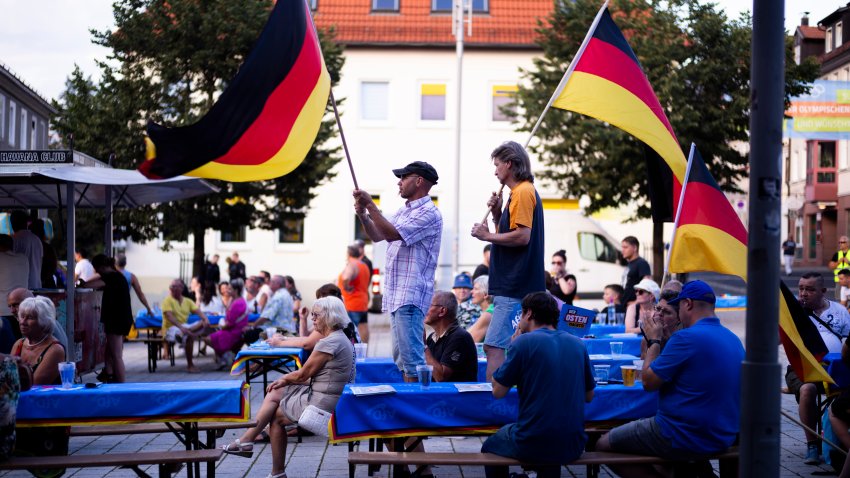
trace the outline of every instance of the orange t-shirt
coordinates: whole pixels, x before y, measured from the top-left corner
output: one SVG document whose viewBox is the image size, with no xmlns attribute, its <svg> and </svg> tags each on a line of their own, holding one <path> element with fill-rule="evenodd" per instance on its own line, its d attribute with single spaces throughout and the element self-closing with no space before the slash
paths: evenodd
<svg viewBox="0 0 850 478">
<path fill-rule="evenodd" d="M 533 214 L 536 203 L 535 189 L 530 181 L 522 181 L 511 190 L 509 209 L 510 221 L 510 229 L 514 231 L 519 225 L 529 228 L 533 227 Z"/>
<path fill-rule="evenodd" d="M 338 277 L 338 286 L 342 293 L 344 303 L 347 311 L 354 312 L 364 312 L 368 310 L 368 302 L 369 272 L 368 267 L 361 261 L 357 260 L 353 262 L 357 271 L 357 275 L 349 281 L 349 285 L 354 289 L 347 291 L 343 286 L 343 282 L 342 273 Z"/>
</svg>

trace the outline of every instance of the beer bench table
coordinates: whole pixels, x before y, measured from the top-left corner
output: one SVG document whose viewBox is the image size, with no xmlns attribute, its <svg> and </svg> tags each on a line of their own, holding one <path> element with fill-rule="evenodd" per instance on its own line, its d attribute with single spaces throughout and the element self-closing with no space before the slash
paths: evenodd
<svg viewBox="0 0 850 478">
<path fill-rule="evenodd" d="M 200 476 L 200 461 L 207 462 L 207 476 L 214 476 L 218 450 L 209 450 L 199 437 L 199 422 L 223 422 L 246 423 L 250 419 L 249 385 L 238 381 L 199 381 L 195 382 L 174 382 L 103 384 L 94 389 L 76 385 L 66 391 L 57 386 L 36 386 L 19 396 L 16 427 L 134 425 L 140 424 L 163 423 L 185 446 L 185 450 L 158 452 L 149 456 L 145 453 L 128 454 L 124 465 L 132 468 L 142 464 L 171 463 L 194 463 L 188 470 L 188 477 Z M 88 464 L 84 455 L 41 457 L 40 467 L 83 467 L 100 466 L 101 461 L 106 460 L 119 466 L 126 457 L 100 454 Z M 14 460 L 0 465 L 11 467 L 26 467 L 21 460 Z M 161 467 L 160 472 L 168 476 L 169 469 Z"/>
<path fill-rule="evenodd" d="M 351 392 L 351 385 L 346 385 L 330 422 L 330 443 L 351 442 L 367 439 L 392 439 L 404 437 L 450 436 L 492 434 L 503 425 L 516 421 L 519 405 L 519 398 L 515 388 L 503 399 L 496 400 L 490 392 L 459 392 L 453 383 L 434 383 L 424 391 L 417 383 L 393 383 L 396 393 L 378 395 L 356 396 Z M 587 422 L 622 421 L 653 416 L 657 409 L 658 392 L 646 392 L 639 385 L 631 387 L 620 385 L 605 385 L 596 387 L 593 401 L 585 405 L 585 418 Z M 349 465 L 350 477 L 354 472 L 354 465 L 362 462 L 363 455 L 357 454 Z M 353 451 L 353 446 L 349 446 L 350 456 Z M 370 449 L 375 449 L 374 444 L 370 442 Z M 403 439 L 398 449 L 403 449 Z"/>
<path fill-rule="evenodd" d="M 268 385 L 268 373 L 273 370 L 284 374 L 302 367 L 304 352 L 302 348 L 292 347 L 281 347 L 255 348 L 249 347 L 239 351 L 231 368 L 231 375 L 241 375 L 244 370 L 246 384 L 251 384 L 251 379 L 261 376 L 263 377 L 263 391 L 264 395 Z"/>
<path fill-rule="evenodd" d="M 359 384 L 366 383 L 399 383 L 403 382 L 402 374 L 391 357 L 368 357 L 356 360 L 356 375 L 355 382 Z M 621 380 L 620 365 L 632 365 L 634 360 L 638 359 L 638 356 L 623 354 L 616 356 L 607 353 L 590 355 L 591 364 L 606 364 L 610 366 L 609 377 L 615 380 Z M 486 382 L 486 358 L 478 358 L 478 373 L 477 378 L 479 382 Z"/>
</svg>

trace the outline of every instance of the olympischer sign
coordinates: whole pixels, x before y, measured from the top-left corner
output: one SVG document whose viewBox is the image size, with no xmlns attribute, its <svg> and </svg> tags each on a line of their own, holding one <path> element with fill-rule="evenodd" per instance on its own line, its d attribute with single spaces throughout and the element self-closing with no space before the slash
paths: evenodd
<svg viewBox="0 0 850 478">
<path fill-rule="evenodd" d="M 783 136 L 787 138 L 794 138 L 816 140 L 841 140 L 850 139 L 850 82 L 842 81 L 816 80 L 813 85 L 809 94 L 799 96 L 791 98 L 791 105 L 785 113 L 790 117 L 783 121 Z"/>
<path fill-rule="evenodd" d="M 19 150 L 17 151 L 0 151 L 0 164 L 71 164 L 73 161 L 73 155 L 71 150 Z"/>
</svg>

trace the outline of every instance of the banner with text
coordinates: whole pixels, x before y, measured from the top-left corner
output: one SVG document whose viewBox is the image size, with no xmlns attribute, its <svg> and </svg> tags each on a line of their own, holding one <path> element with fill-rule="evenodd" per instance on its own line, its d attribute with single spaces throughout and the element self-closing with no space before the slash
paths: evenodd
<svg viewBox="0 0 850 478">
<path fill-rule="evenodd" d="M 842 81 L 816 80 L 809 94 L 799 96 L 791 98 L 791 105 L 785 113 L 789 118 L 785 118 L 783 122 L 783 137 L 797 139 L 842 140 L 850 139 L 850 82 Z"/>
</svg>

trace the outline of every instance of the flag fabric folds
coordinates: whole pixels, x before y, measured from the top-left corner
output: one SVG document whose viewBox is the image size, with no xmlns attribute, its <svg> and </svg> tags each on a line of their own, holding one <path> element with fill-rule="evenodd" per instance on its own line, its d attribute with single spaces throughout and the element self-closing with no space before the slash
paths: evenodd
<svg viewBox="0 0 850 478">
<path fill-rule="evenodd" d="M 292 171 L 303 161 L 314 141 L 322 121 L 330 90 L 330 79 L 310 15 L 303 0 L 278 0 L 257 42 L 236 75 L 206 115 L 194 124 L 185 127 L 167 128 L 153 122 L 147 123 L 146 160 L 138 169 L 147 177 L 155 179 L 184 175 L 238 182 L 276 178 Z"/>
<path fill-rule="evenodd" d="M 622 33 L 611 18 L 609 11 L 605 8 L 585 47 L 577 58 L 573 58 L 574 70 L 552 106 L 583 114 L 609 123 L 636 137 L 658 153 L 672 172 L 674 185 L 672 193 L 676 198 L 685 174 L 686 160 L 673 130 L 636 56 Z"/>
<path fill-rule="evenodd" d="M 708 170 L 698 150 L 694 148 L 691 168 L 684 191 L 678 225 L 675 232 L 669 259 L 669 272 L 680 273 L 698 271 L 710 271 L 739 276 L 746 281 L 747 275 L 747 232 L 731 205 Z"/>
<path fill-rule="evenodd" d="M 795 297 L 785 284 L 780 280 L 779 336 L 790 364 L 801 381 L 813 383 L 822 382 L 835 383 L 819 363 L 828 352 L 827 348 L 817 328 Z"/>
</svg>

